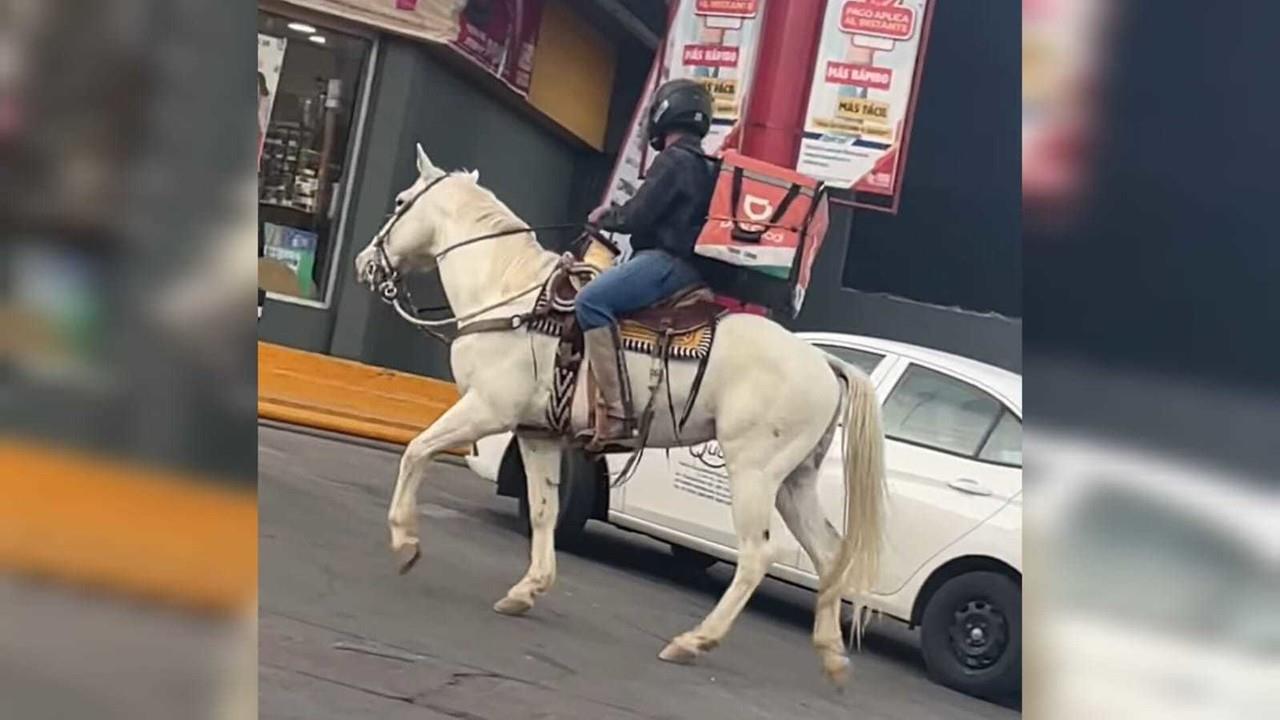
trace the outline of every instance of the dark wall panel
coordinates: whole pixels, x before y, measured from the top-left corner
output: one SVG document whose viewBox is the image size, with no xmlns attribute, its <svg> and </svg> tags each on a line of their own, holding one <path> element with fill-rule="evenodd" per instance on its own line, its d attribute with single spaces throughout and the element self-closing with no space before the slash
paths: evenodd
<svg viewBox="0 0 1280 720">
<path fill-rule="evenodd" d="M 798 330 L 844 332 L 896 340 L 966 356 L 1017 372 L 1022 369 L 1022 320 L 991 313 L 979 313 L 955 307 L 926 303 L 884 293 L 846 288 L 841 283 L 841 272 L 846 263 L 849 246 L 832 240 L 847 236 L 853 217 L 853 211 L 838 207 L 833 213 L 830 233 L 815 264 L 815 269 L 803 311 L 798 318 L 786 324 Z"/>
<path fill-rule="evenodd" d="M 333 323 L 333 315 L 332 311 L 284 302 L 268 298 L 265 304 L 262 317 L 258 324 L 258 336 L 261 340 L 313 352 L 328 352 Z"/>
<path fill-rule="evenodd" d="M 851 243 L 843 278 L 844 286 L 864 291 L 888 293 L 927 303 L 1022 317 L 1020 200 L 1021 188 L 1021 19 L 1019 3 L 1009 0 L 937 3 L 905 175 L 900 213 L 896 216 L 872 211 L 859 211 L 853 221 Z"/>
<path fill-rule="evenodd" d="M 582 199 L 573 196 L 581 164 L 591 161 L 593 154 L 569 144 L 536 124 L 437 60 L 429 51 L 413 43 L 394 39 L 386 41 L 381 78 L 374 98 L 370 136 L 354 220 L 340 270 L 343 298 L 332 352 L 373 364 L 446 379 L 450 378 L 447 348 L 405 323 L 364 288 L 354 285 L 352 264 L 355 253 L 366 244 L 380 226 L 396 192 L 409 185 L 416 175 L 414 145 L 419 142 L 440 167 L 479 170 L 481 183 L 492 190 L 526 222 L 536 225 L 564 223 L 581 217 Z M 433 305 L 444 301 L 435 278 L 418 278 L 412 284 L 418 305 Z M 549 235 L 542 242 L 551 243 L 560 239 Z"/>
</svg>

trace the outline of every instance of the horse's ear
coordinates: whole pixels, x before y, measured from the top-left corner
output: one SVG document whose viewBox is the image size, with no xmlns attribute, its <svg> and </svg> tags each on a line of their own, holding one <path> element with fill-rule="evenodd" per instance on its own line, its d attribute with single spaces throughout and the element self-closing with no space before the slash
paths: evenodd
<svg viewBox="0 0 1280 720">
<path fill-rule="evenodd" d="M 428 176 L 432 171 L 436 169 L 419 142 L 416 146 L 416 162 L 418 171 L 422 177 Z"/>
<path fill-rule="evenodd" d="M 478 184 L 479 180 L 479 174 L 478 170 L 471 170 L 468 174 L 472 181 Z"/>
</svg>

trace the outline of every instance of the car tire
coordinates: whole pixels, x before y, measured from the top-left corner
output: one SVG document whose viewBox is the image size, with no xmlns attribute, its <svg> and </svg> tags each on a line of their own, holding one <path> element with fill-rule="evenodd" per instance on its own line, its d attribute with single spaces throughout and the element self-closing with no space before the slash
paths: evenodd
<svg viewBox="0 0 1280 720">
<path fill-rule="evenodd" d="M 1021 593 L 1019 584 L 1008 576 L 996 572 L 976 571 L 951 578 L 938 588 L 929 599 L 923 614 L 921 642 L 925 663 L 930 676 L 938 683 L 967 694 L 988 699 L 1001 699 L 1017 693 L 1021 686 Z"/>
<path fill-rule="evenodd" d="M 685 570 L 700 572 L 706 571 L 720 560 L 711 555 L 679 545 L 672 544 L 670 546 L 673 559 L 678 567 Z"/>
<path fill-rule="evenodd" d="M 558 494 L 559 506 L 555 536 L 557 545 L 570 546 L 581 538 L 587 521 L 591 516 L 595 501 L 597 479 L 596 464 L 580 451 L 568 450 L 562 453 L 560 490 Z M 512 468 L 524 481 L 523 490 L 518 494 L 519 504 L 519 516 L 522 530 L 526 536 L 531 536 L 530 509 L 527 488 L 527 479 L 521 455 L 517 452 L 507 461 L 517 464 Z"/>
</svg>

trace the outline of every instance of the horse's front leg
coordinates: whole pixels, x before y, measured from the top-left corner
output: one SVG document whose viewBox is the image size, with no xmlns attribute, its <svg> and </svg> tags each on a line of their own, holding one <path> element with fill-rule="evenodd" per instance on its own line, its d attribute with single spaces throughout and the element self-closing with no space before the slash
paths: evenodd
<svg viewBox="0 0 1280 720">
<path fill-rule="evenodd" d="M 562 449 L 558 441 L 540 438 L 518 437 L 526 475 L 531 531 L 531 555 L 529 568 L 523 578 L 508 591 L 507 595 L 494 605 L 495 611 L 510 615 L 523 614 L 533 607 L 536 596 L 547 591 L 554 583 L 556 572 L 554 537 L 558 513 L 561 459 Z"/>
<path fill-rule="evenodd" d="M 495 415 L 483 401 L 473 393 L 467 393 L 437 420 L 409 443 L 402 457 L 399 473 L 388 515 L 391 538 L 391 547 L 397 558 L 401 574 L 407 572 L 419 558 L 418 514 L 416 501 L 418 488 L 429 464 L 436 455 L 450 448 L 468 444 L 505 429 L 507 424 Z"/>
</svg>

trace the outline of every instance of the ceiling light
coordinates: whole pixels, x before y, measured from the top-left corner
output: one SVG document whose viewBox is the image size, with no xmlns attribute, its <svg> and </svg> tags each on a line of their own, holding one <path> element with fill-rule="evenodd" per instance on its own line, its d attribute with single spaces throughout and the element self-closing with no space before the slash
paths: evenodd
<svg viewBox="0 0 1280 720">
<path fill-rule="evenodd" d="M 317 32 L 317 29 L 313 26 L 300 22 L 292 22 L 287 25 L 289 29 L 306 34 L 312 34 Z"/>
<path fill-rule="evenodd" d="M 312 35 L 308 38 L 311 41 L 318 44 L 323 44 L 327 41 L 325 37 L 317 34 L 318 35 Z"/>
</svg>

